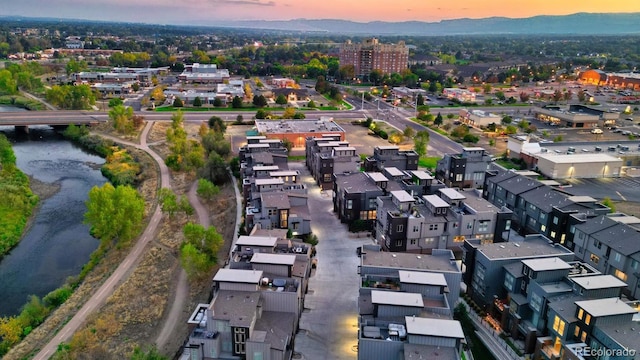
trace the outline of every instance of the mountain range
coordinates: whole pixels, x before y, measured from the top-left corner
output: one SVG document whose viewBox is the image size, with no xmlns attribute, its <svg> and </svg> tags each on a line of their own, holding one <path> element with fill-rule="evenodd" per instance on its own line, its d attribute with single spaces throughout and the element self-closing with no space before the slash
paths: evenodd
<svg viewBox="0 0 640 360">
<path fill-rule="evenodd" d="M 601 35 L 640 34 L 640 13 L 576 13 L 576 14 L 556 16 L 538 16 L 526 18 L 517 18 L 495 17 L 479 19 L 457 19 L 434 22 L 409 21 L 403 22 L 389 22 L 377 21 L 364 23 L 345 20 L 325 19 L 316 20 L 308 19 L 298 19 L 283 21 L 254 20 L 250 21 L 219 21 L 214 25 L 226 27 L 305 32 L 339 33 L 345 34 L 439 36 L 444 35 L 478 35 L 501 34 L 523 35 L 554 34 Z"/>
</svg>

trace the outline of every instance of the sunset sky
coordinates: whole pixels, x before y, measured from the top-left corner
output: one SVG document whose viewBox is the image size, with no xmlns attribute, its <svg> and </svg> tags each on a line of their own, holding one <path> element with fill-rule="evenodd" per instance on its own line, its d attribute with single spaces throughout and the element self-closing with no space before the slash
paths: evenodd
<svg viewBox="0 0 640 360">
<path fill-rule="evenodd" d="M 216 20 L 283 20 L 303 18 L 310 19 L 343 19 L 363 22 L 379 20 L 386 21 L 401 21 L 414 20 L 434 22 L 444 19 L 471 18 L 481 18 L 495 16 L 518 18 L 540 15 L 561 15 L 582 12 L 602 13 L 629 12 L 640 12 L 640 0 L 613 0 L 607 1 L 597 0 L 534 0 L 529 2 L 509 0 L 296 0 L 83 0 L 0 0 L 0 15 L 19 15 L 33 17 L 53 17 L 116 21 L 127 21 L 147 23 L 214 25 Z"/>
</svg>

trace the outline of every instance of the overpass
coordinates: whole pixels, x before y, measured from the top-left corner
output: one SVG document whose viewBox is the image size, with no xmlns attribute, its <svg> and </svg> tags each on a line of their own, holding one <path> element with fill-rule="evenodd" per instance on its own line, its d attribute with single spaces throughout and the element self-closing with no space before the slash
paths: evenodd
<svg viewBox="0 0 640 360">
<path fill-rule="evenodd" d="M 74 111 L 45 111 L 39 112 L 21 111 L 19 112 L 0 112 L 0 126 L 13 126 L 24 131 L 28 131 L 28 126 L 45 125 L 54 127 L 63 126 L 67 126 L 71 124 L 80 125 L 97 125 L 100 121 L 104 121 L 109 117 L 105 114 L 97 114 L 86 112 Z"/>
</svg>

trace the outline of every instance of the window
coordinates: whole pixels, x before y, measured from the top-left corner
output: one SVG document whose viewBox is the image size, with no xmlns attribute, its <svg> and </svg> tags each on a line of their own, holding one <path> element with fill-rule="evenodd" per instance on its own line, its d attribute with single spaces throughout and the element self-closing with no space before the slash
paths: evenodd
<svg viewBox="0 0 640 360">
<path fill-rule="evenodd" d="M 456 174 L 456 180 L 454 181 L 458 182 L 463 181 L 463 175 L 465 174 Z"/>
<path fill-rule="evenodd" d="M 574 335 L 577 339 L 580 333 L 580 328 L 579 326 L 575 326 L 574 333 Z"/>
<path fill-rule="evenodd" d="M 467 229 L 472 229 L 473 225 L 472 221 L 471 223 L 470 221 L 467 225 Z"/>
<path fill-rule="evenodd" d="M 253 359 L 256 360 L 262 360 L 264 359 L 263 354 L 263 353 L 259 351 L 255 351 L 253 354 Z"/>
<path fill-rule="evenodd" d="M 583 239 L 584 237 L 584 233 L 580 232 L 578 232 L 578 237 L 579 239 Z"/>
<path fill-rule="evenodd" d="M 585 320 L 584 320 L 586 325 L 589 325 L 591 321 L 591 316 L 590 314 L 586 314 Z"/>
<path fill-rule="evenodd" d="M 534 211 L 538 210 L 537 209 L 537 207 L 535 205 L 531 204 L 529 204 L 529 210 Z"/>
<path fill-rule="evenodd" d="M 246 347 L 245 349 L 246 344 L 247 330 L 246 328 L 235 327 L 233 331 L 234 341 L 234 354 L 238 355 L 239 354 L 245 354 L 246 352 Z"/>
<path fill-rule="evenodd" d="M 554 319 L 553 328 L 553 330 L 557 332 L 560 336 L 564 335 L 565 322 L 559 318 L 560 317 L 556 315 Z"/>
<path fill-rule="evenodd" d="M 368 208 L 371 209 L 376 209 L 377 207 L 377 202 L 376 204 L 377 198 L 371 198 L 370 200 L 369 198 L 369 203 Z"/>
<path fill-rule="evenodd" d="M 533 293 L 531 297 L 531 301 L 530 305 L 532 309 L 533 309 L 537 312 L 539 312 L 541 311 L 542 303 L 542 298 L 537 293 Z"/>
<path fill-rule="evenodd" d="M 515 278 L 510 274 L 506 274 L 504 283 L 504 287 L 510 292 L 513 292 L 513 290 L 515 282 Z"/>
<path fill-rule="evenodd" d="M 571 225 L 569 231 L 572 235 L 573 234 L 575 233 L 575 225 Z"/>
<path fill-rule="evenodd" d="M 539 217 L 539 221 L 542 222 L 544 222 L 546 219 L 546 215 L 548 214 L 544 213 L 540 213 Z"/>
<path fill-rule="evenodd" d="M 558 225 L 558 222 L 559 220 L 557 216 L 554 216 L 552 221 L 554 225 Z"/>
<path fill-rule="evenodd" d="M 330 178 L 332 178 L 332 174 L 328 173 L 323 175 L 323 182 L 329 182 L 333 179 Z"/>
<path fill-rule="evenodd" d="M 541 224 L 540 229 L 541 233 L 542 232 L 546 231 L 546 225 Z"/>
<path fill-rule="evenodd" d="M 293 230 L 299 230 L 299 227 L 300 223 L 298 222 L 296 222 L 292 224 L 293 226 Z"/>
<path fill-rule="evenodd" d="M 411 245 L 416 245 L 417 243 L 417 239 L 411 239 L 410 242 Z"/>
<path fill-rule="evenodd" d="M 599 257 L 594 254 L 591 254 L 590 259 L 594 264 L 598 264 L 599 262 Z"/>
<path fill-rule="evenodd" d="M 620 262 L 621 260 L 621 254 L 616 252 L 614 257 L 616 262 Z"/>
<path fill-rule="evenodd" d="M 598 248 L 599 249 L 601 249 L 602 243 L 597 240 L 594 240 L 594 246 Z"/>
<path fill-rule="evenodd" d="M 270 216 L 277 215 L 277 213 L 276 209 L 269 209 L 268 211 L 268 215 Z"/>
<path fill-rule="evenodd" d="M 555 231 L 551 231 L 550 233 L 550 237 L 553 238 L 557 237 L 556 236 L 556 232 Z"/>
<path fill-rule="evenodd" d="M 634 260 L 632 260 L 631 266 L 634 270 L 638 270 L 639 266 L 640 263 L 638 261 Z"/>
<path fill-rule="evenodd" d="M 490 221 L 479 221 L 478 232 L 484 232 L 488 231 Z"/>
<path fill-rule="evenodd" d="M 414 233 L 419 231 L 419 226 L 415 225 L 413 226 L 413 230 L 412 230 Z"/>
<path fill-rule="evenodd" d="M 616 269 L 614 273 L 614 277 L 615 276 L 621 280 L 624 281 L 628 280 L 627 279 L 627 275 L 623 272 L 617 269 Z"/>
<path fill-rule="evenodd" d="M 353 207 L 353 200 L 347 200 L 346 205 L 346 209 L 347 209 L 351 210 Z"/>
<path fill-rule="evenodd" d="M 587 335 L 586 331 L 582 331 L 581 338 L 581 342 L 583 342 L 583 344 L 586 340 L 586 335 Z"/>
<path fill-rule="evenodd" d="M 432 231 L 438 230 L 438 224 L 430 224 L 429 226 L 429 230 Z"/>
<path fill-rule="evenodd" d="M 506 220 L 505 225 L 505 231 L 509 231 L 511 227 L 511 220 Z"/>
<path fill-rule="evenodd" d="M 397 225 L 397 229 L 396 231 L 400 233 L 403 232 L 404 228 L 404 226 L 402 225 Z"/>
<path fill-rule="evenodd" d="M 396 240 L 396 247 L 400 247 L 403 246 L 403 241 L 401 238 L 400 240 Z"/>
<path fill-rule="evenodd" d="M 581 307 L 578 312 L 578 319 L 582 320 L 584 315 L 584 311 Z"/>
</svg>

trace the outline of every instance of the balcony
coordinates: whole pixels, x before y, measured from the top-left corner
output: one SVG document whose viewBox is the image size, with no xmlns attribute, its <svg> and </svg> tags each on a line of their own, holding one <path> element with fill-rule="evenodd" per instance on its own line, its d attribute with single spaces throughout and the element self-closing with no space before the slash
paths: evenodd
<svg viewBox="0 0 640 360">
<path fill-rule="evenodd" d="M 362 288 L 386 289 L 390 290 L 399 291 L 400 289 L 400 284 L 399 279 L 386 277 L 376 276 L 365 276 L 362 280 Z"/>
<path fill-rule="evenodd" d="M 550 337 L 544 337 L 537 339 L 541 346 L 540 347 L 541 355 L 545 358 L 551 360 L 560 360 L 560 350 L 561 346 L 555 347 L 553 339 Z"/>
</svg>

